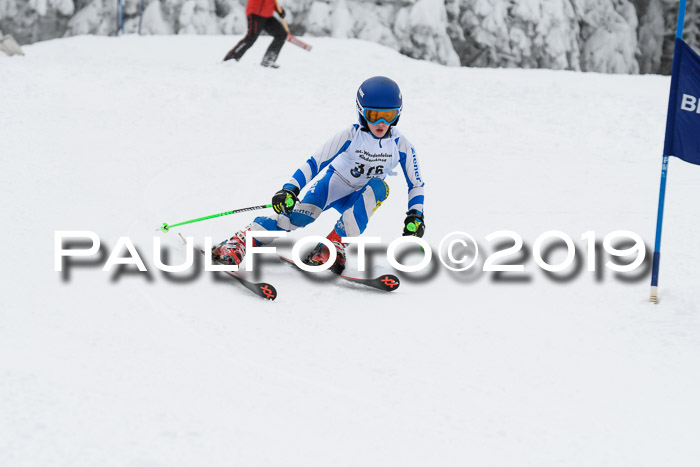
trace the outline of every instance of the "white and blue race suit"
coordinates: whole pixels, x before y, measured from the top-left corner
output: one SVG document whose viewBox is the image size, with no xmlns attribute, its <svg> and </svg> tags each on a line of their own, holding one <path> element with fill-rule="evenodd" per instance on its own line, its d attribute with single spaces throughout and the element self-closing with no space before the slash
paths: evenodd
<svg viewBox="0 0 700 467">
<path fill-rule="evenodd" d="M 257 217 L 251 226 L 253 231 L 266 230 L 280 230 L 289 231 L 311 224 L 325 209 L 334 208 L 341 214 L 335 228 L 339 236 L 359 236 L 366 228 L 370 217 L 388 196 L 390 187 L 383 181 L 387 175 L 396 175 L 393 169 L 400 165 L 405 177 L 408 188 L 408 209 L 418 211 L 422 216 L 424 201 L 424 184 L 414 148 L 402 133 L 392 127 L 386 136 L 379 138 L 355 124 L 333 136 L 302 165 L 284 187 L 289 190 L 302 189 L 313 179 L 317 179 L 289 215 L 281 214 L 268 217 Z M 329 168 L 321 178 L 317 178 L 326 167 Z M 267 243 L 262 239 L 258 243 Z"/>
</svg>

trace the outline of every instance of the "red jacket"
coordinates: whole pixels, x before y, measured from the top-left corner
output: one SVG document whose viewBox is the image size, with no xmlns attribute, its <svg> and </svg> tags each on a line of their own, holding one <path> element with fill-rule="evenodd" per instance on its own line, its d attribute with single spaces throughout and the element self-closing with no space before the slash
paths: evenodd
<svg viewBox="0 0 700 467">
<path fill-rule="evenodd" d="M 276 9 L 276 4 L 275 0 L 248 0 L 246 8 L 246 16 L 253 15 L 264 17 L 271 17 Z"/>
</svg>

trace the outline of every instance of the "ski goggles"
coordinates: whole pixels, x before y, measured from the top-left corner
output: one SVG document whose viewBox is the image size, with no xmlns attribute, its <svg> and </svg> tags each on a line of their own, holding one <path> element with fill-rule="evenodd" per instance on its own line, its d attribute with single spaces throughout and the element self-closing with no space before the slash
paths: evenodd
<svg viewBox="0 0 700 467">
<path fill-rule="evenodd" d="M 396 121 L 399 115 L 400 108 L 386 109 L 364 108 L 362 116 L 370 123 L 373 124 L 377 124 L 383 122 L 388 125 L 390 125 Z"/>
</svg>

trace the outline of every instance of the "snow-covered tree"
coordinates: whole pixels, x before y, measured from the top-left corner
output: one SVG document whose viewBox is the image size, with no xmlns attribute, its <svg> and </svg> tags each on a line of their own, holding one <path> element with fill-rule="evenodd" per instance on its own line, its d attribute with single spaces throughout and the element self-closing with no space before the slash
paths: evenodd
<svg viewBox="0 0 700 467">
<path fill-rule="evenodd" d="M 696 0 L 691 0 L 687 6 L 684 31 L 684 40 L 690 44 L 694 45 L 697 51 L 700 47 L 700 1 Z"/>
<path fill-rule="evenodd" d="M 638 60 L 641 73 L 656 73 L 660 68 L 663 49 L 664 36 L 666 31 L 664 18 L 662 0 L 645 0 L 636 2 L 639 18 L 638 37 L 639 51 Z"/>
<path fill-rule="evenodd" d="M 287 11 L 287 19 L 293 34 L 361 39 L 380 43 L 409 56 L 449 65 L 564 69 L 613 73 L 670 73 L 678 0 L 281 0 Z M 15 36 L 20 43 L 80 34 L 114 35 L 116 28 L 116 0 L 0 0 L 0 29 Z M 144 0 L 142 34 L 244 34 L 246 29 L 245 0 Z M 687 8 L 685 38 L 691 45 L 700 46 L 700 0 L 690 0 Z M 141 0 L 123 0 L 126 33 L 135 33 L 138 29 Z"/>
<path fill-rule="evenodd" d="M 635 57 L 637 50 L 637 36 L 636 32 L 638 21 L 634 5 L 627 0 L 573 0 L 581 22 L 580 40 L 582 53 L 581 68 L 586 71 L 610 72 L 615 73 L 639 73 L 639 66 Z"/>
</svg>

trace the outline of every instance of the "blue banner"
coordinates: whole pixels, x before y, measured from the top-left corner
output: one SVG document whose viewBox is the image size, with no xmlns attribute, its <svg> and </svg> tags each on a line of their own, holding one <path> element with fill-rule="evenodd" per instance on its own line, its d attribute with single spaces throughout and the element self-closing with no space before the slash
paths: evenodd
<svg viewBox="0 0 700 467">
<path fill-rule="evenodd" d="M 664 149 L 664 155 L 670 155 L 675 156 L 687 162 L 700 165 L 700 56 L 688 45 L 682 39 L 676 38 L 675 43 L 671 88 L 668 111 Z"/>
</svg>

